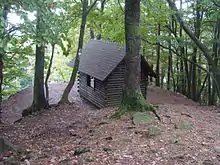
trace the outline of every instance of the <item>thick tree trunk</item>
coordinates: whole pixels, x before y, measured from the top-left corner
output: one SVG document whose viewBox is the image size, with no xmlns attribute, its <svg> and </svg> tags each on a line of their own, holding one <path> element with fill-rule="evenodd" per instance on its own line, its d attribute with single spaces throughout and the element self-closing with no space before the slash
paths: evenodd
<svg viewBox="0 0 220 165">
<path fill-rule="evenodd" d="M 138 33 L 139 29 L 140 13 L 140 0 L 125 0 L 125 29 L 126 49 L 125 64 L 126 68 L 125 75 L 125 87 L 124 85 L 122 100 L 120 108 L 119 106 L 119 111 L 114 114 L 113 116 L 115 117 L 119 117 L 125 113 L 129 111 L 147 111 L 147 110 L 151 111 L 160 119 L 159 117 L 152 106 L 148 105 L 146 101 L 141 93 L 140 87 L 141 71 L 141 58 L 140 53 L 141 41 Z"/>
<path fill-rule="evenodd" d="M 197 0 L 196 3 L 196 7 L 195 11 L 196 17 L 194 23 L 194 28 L 195 33 L 194 33 L 196 38 L 199 39 L 200 37 L 201 19 L 200 8 L 199 4 L 200 5 L 199 1 Z M 198 101 L 197 94 L 198 96 L 197 91 L 197 69 L 196 65 L 193 65 L 192 68 L 192 98 L 194 101 Z M 195 45 L 193 49 L 192 61 L 195 63 L 197 63 L 197 45 Z"/>
<path fill-rule="evenodd" d="M 140 51 L 141 41 L 138 32 L 140 17 L 140 1 L 134 0 L 125 0 L 125 31 L 126 47 L 125 66 L 126 64 L 125 82 L 125 86 L 124 95 L 128 96 L 134 92 L 135 93 L 140 93 L 140 70 L 141 72 L 140 64 L 141 60 Z"/>
<path fill-rule="evenodd" d="M 70 80 L 68 84 L 63 93 L 61 100 L 60 99 L 59 104 L 69 103 L 68 97 L 71 90 L 75 82 L 75 80 L 76 78 L 79 65 L 79 56 L 80 50 L 81 50 L 83 46 L 83 42 L 85 30 L 86 23 L 87 17 L 88 0 L 83 0 L 83 5 L 82 16 L 80 29 L 80 33 L 78 43 L 77 53 L 76 54 L 75 61 L 71 76 Z"/>
<path fill-rule="evenodd" d="M 213 30 L 214 32 L 213 37 L 214 35 L 213 48 L 213 53 L 214 53 L 213 55 L 214 59 L 213 57 L 216 66 L 218 65 L 219 49 L 220 51 L 218 40 L 219 42 L 220 36 L 220 19 L 218 19 L 215 26 L 214 25 L 214 30 Z M 216 86 L 214 80 L 212 83 L 212 91 L 211 89 L 212 97 L 212 104 L 215 105 L 217 101 L 216 98 Z"/>
<path fill-rule="evenodd" d="M 3 72 L 4 64 L 3 59 L 6 54 L 5 53 L 8 42 L 8 39 L 6 33 L 7 33 L 6 29 L 7 25 L 7 21 L 8 7 L 7 5 L 6 5 L 1 6 L 0 4 L 0 11 L 1 9 L 0 18 L 0 32 L 1 30 L 0 36 L 1 34 L 0 43 L 0 124 L 1 122 L 2 105 L 3 97 L 3 93 L 2 95 L 3 89 L 2 90 L 3 83 L 3 79 L 4 77 Z"/>
<path fill-rule="evenodd" d="M 55 48 L 55 44 L 50 45 L 52 46 L 52 52 L 49 64 L 46 76 L 45 80 L 45 84 L 46 98 L 47 103 L 49 106 L 49 91 L 48 82 L 51 72 L 51 68 L 53 63 L 54 53 Z"/>
<path fill-rule="evenodd" d="M 34 82 L 33 101 L 31 109 L 30 107 L 30 112 L 26 111 L 26 115 L 27 115 L 35 111 L 39 110 L 43 108 L 48 108 L 48 105 L 45 97 L 44 88 L 44 64 L 45 48 L 42 39 L 40 39 L 41 41 L 41 43 L 36 45 L 36 49 L 35 64 L 35 71 Z M 43 23 L 42 19 L 42 15 L 38 12 L 37 13 L 37 23 L 36 28 L 37 38 L 41 38 L 41 36 L 43 32 L 42 23 Z"/>
<path fill-rule="evenodd" d="M 155 81 L 155 85 L 159 87 L 160 85 L 160 42 L 157 42 L 156 51 L 157 60 L 156 61 L 156 72 L 157 76 Z M 160 24 L 158 24 L 157 29 L 157 35 L 159 38 L 161 29 L 160 27 Z"/>
</svg>

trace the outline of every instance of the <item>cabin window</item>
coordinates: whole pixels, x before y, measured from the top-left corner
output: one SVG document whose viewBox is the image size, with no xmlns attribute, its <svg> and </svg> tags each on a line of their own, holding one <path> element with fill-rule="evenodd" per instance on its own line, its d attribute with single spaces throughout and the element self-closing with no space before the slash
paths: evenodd
<svg viewBox="0 0 220 165">
<path fill-rule="evenodd" d="M 94 77 L 87 75 L 87 86 L 89 86 L 93 88 L 95 88 L 95 81 Z"/>
</svg>

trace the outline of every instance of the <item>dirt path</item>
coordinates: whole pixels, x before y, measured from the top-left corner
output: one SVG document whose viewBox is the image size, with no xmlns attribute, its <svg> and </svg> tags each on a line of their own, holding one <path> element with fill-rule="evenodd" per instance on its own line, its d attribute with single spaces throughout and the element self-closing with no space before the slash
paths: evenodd
<svg viewBox="0 0 220 165">
<path fill-rule="evenodd" d="M 32 102 L 33 95 L 31 87 L 23 90 L 17 94 L 13 95 L 7 100 L 3 102 L 3 109 L 2 118 L 4 123 L 8 123 L 9 124 L 20 119 L 21 118 L 22 110 L 23 110 L 31 106 Z M 154 87 L 150 87 L 148 90 L 148 101 L 153 104 L 171 104 L 192 105 L 197 105 L 195 102 L 175 93 L 166 91 L 159 88 Z M 65 88 L 66 84 L 50 84 L 49 90 L 50 94 L 50 101 L 49 99 L 50 104 L 57 104 Z M 84 108 L 88 107 L 94 109 L 94 107 L 82 100 L 78 94 L 76 85 L 75 84 L 73 88 L 71 91 L 69 98 L 70 101 L 75 103 L 81 107 L 79 108 Z"/>
</svg>

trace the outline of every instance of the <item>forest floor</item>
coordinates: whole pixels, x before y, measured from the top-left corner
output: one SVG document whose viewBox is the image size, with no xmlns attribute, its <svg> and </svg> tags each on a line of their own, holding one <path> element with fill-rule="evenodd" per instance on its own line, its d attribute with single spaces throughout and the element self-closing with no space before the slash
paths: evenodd
<svg viewBox="0 0 220 165">
<path fill-rule="evenodd" d="M 129 115 L 125 116 L 118 120 L 109 118 L 114 112 L 114 108 L 97 109 L 85 101 L 81 100 L 76 90 L 76 86 L 71 92 L 70 100 L 75 104 L 58 106 L 54 106 L 48 110 L 42 111 L 31 116 L 26 117 L 20 121 L 11 124 L 20 118 L 21 114 L 20 109 L 30 105 L 32 96 L 30 88 L 11 96 L 4 104 L 5 108 L 3 114 L 7 119 L 4 125 L 0 125 L 1 134 L 10 139 L 10 141 L 18 147 L 24 148 L 26 152 L 14 153 L 14 158 L 21 160 L 23 164 L 40 165 L 68 165 L 80 164 L 103 165 L 176 165 L 180 164 L 201 165 L 220 165 L 220 113 L 218 109 L 214 107 L 200 106 L 188 99 L 180 95 L 153 87 L 148 90 L 148 102 L 158 105 L 158 114 L 162 119 L 161 123 L 155 120 L 142 124 L 135 124 Z M 65 86 L 62 84 L 51 85 L 51 95 L 50 104 L 56 104 Z M 148 114 L 153 118 L 153 114 Z"/>
</svg>

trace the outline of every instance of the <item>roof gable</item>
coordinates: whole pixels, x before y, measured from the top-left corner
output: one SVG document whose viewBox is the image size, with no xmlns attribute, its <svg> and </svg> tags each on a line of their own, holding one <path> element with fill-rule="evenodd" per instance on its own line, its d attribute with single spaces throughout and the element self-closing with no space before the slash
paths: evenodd
<svg viewBox="0 0 220 165">
<path fill-rule="evenodd" d="M 125 45 L 121 45 L 117 43 L 110 42 L 106 42 L 101 40 L 90 40 L 84 47 L 80 56 L 80 61 L 78 70 L 86 74 L 94 77 L 102 81 L 106 79 L 110 74 L 124 58 L 126 53 L 125 52 Z M 149 75 L 153 77 L 157 77 L 153 70 L 143 56 L 141 56 L 141 62 L 142 70 L 144 74 Z M 75 62 L 75 58 L 67 64 L 72 68 Z"/>
<path fill-rule="evenodd" d="M 125 46 L 119 45 L 121 44 L 111 42 L 107 42 L 100 40 L 90 40 L 84 47 L 80 56 L 80 58 L 79 71 L 85 73 L 94 77 L 102 81 L 112 72 L 123 59 L 125 56 Z"/>
</svg>

